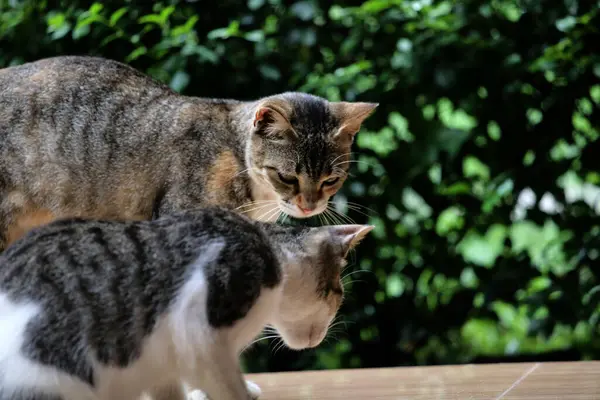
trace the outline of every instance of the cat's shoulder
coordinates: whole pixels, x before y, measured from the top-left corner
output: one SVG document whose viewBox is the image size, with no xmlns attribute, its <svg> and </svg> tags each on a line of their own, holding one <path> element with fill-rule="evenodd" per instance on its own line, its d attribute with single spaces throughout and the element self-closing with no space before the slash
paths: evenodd
<svg viewBox="0 0 600 400">
<path fill-rule="evenodd" d="M 210 206 L 206 207 L 178 211 L 166 214 L 152 223 L 165 227 L 188 225 L 191 229 L 232 239 L 237 241 L 248 240 L 269 242 L 263 229 L 257 224 L 249 218 L 238 213 L 221 206 Z"/>
<path fill-rule="evenodd" d="M 282 281 L 281 267 L 276 252 L 267 235 L 260 225 L 251 220 L 232 211 L 217 207 L 210 207 L 201 210 L 176 214 L 165 218 L 174 226 L 176 220 L 193 225 L 205 238 L 204 242 L 205 246 L 204 250 L 193 264 L 199 266 L 207 286 L 206 300 L 208 321 L 211 326 L 217 328 L 230 326 L 246 316 L 261 295 L 263 289 L 273 289 Z"/>
<path fill-rule="evenodd" d="M 176 235 L 173 239 L 182 239 L 177 236 L 194 232 L 202 237 L 216 239 L 224 244 L 221 259 L 224 260 L 218 268 L 221 272 L 226 271 L 231 272 L 236 270 L 234 275 L 244 279 L 255 272 L 268 278 L 264 283 L 271 286 L 277 278 L 279 266 L 275 251 L 266 231 L 256 222 L 238 213 L 218 206 L 182 211 L 170 214 L 160 218 L 156 223 L 168 228 L 170 235 Z"/>
</svg>

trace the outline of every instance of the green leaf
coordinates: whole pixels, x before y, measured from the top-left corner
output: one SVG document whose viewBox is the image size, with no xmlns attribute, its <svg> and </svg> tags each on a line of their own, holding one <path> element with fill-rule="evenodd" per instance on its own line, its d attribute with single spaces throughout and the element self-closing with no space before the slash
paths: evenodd
<svg viewBox="0 0 600 400">
<path fill-rule="evenodd" d="M 291 13 L 301 20 L 306 21 L 312 20 L 314 17 L 316 12 L 314 4 L 310 1 L 300 1 L 293 4 L 290 9 Z"/>
<path fill-rule="evenodd" d="M 536 292 L 540 292 L 545 290 L 551 287 L 552 282 L 551 281 L 548 277 L 544 276 L 540 276 L 532 279 L 529 283 L 529 290 L 535 293 Z"/>
<path fill-rule="evenodd" d="M 427 105 L 422 108 L 423 117 L 427 120 L 431 120 L 435 117 L 435 113 L 436 111 L 435 106 L 431 105 Z"/>
<path fill-rule="evenodd" d="M 485 236 L 482 236 L 473 230 L 470 230 L 465 237 L 461 240 L 457 246 L 458 251 L 466 261 L 482 267 L 491 268 L 504 249 L 504 241 L 506 237 L 506 227 L 502 225 L 494 224 L 488 230 Z"/>
<path fill-rule="evenodd" d="M 573 269 L 576 265 L 567 261 L 563 249 L 563 244 L 572 237 L 572 233 L 566 230 L 562 231 L 559 228 L 552 220 L 547 220 L 543 226 L 539 226 L 530 221 L 519 221 L 514 223 L 510 228 L 509 235 L 512 245 L 512 249 L 514 253 L 526 252 L 534 266 L 543 273 L 552 272 L 557 275 L 561 276 Z"/>
<path fill-rule="evenodd" d="M 543 119 L 543 115 L 541 111 L 537 109 L 529 109 L 526 111 L 526 115 L 531 125 L 535 125 L 539 124 L 542 120 Z"/>
<path fill-rule="evenodd" d="M 590 88 L 590 96 L 592 99 L 596 104 L 600 104 L 600 85 L 595 85 Z"/>
<path fill-rule="evenodd" d="M 160 15 L 156 14 L 149 14 L 151 15 L 146 15 L 139 18 L 138 21 L 141 24 L 155 24 L 159 26 L 163 25 L 162 24 L 162 20 Z"/>
<path fill-rule="evenodd" d="M 191 32 L 197 22 L 199 18 L 198 16 L 193 16 L 188 19 L 185 24 L 174 27 L 171 31 L 171 36 L 174 37 L 179 37 L 179 36 L 187 34 Z"/>
<path fill-rule="evenodd" d="M 441 194 L 443 195 L 450 196 L 462 194 L 467 194 L 471 192 L 471 187 L 468 183 L 464 182 L 458 182 L 451 185 L 452 186 L 444 187 L 438 189 Z"/>
<path fill-rule="evenodd" d="M 394 151 L 398 148 L 398 143 L 396 139 L 396 135 L 394 130 L 386 126 L 378 132 L 372 132 L 364 130 L 356 137 L 358 147 L 371 150 L 378 154 L 379 156 L 384 157 Z"/>
<path fill-rule="evenodd" d="M 474 156 L 467 156 L 463 161 L 463 175 L 467 178 L 479 178 L 485 180 L 490 180 L 490 174 L 489 167 L 483 163 L 478 159 Z"/>
<path fill-rule="evenodd" d="M 389 276 L 386 281 L 386 292 L 389 297 L 400 297 L 404 292 L 405 287 L 403 282 L 399 275 L 394 273 Z"/>
<path fill-rule="evenodd" d="M 196 54 L 198 54 L 200 61 L 207 61 L 211 63 L 215 64 L 219 61 L 219 57 L 217 53 L 210 49 L 204 46 L 198 45 L 193 47 Z"/>
<path fill-rule="evenodd" d="M 239 35 L 239 21 L 232 21 L 227 28 L 219 28 L 212 31 L 207 34 L 207 38 L 210 40 L 221 39 L 226 39 L 230 37 L 237 36 Z"/>
<path fill-rule="evenodd" d="M 134 50 L 126 57 L 125 61 L 128 62 L 135 60 L 143 55 L 147 54 L 148 50 L 145 46 L 141 46 L 143 47 L 139 47 Z"/>
<path fill-rule="evenodd" d="M 532 150 L 528 150 L 525 155 L 523 159 L 523 164 L 524 166 L 528 166 L 532 165 L 535 160 L 536 156 L 534 151 Z"/>
<path fill-rule="evenodd" d="M 265 0 L 248 0 L 247 4 L 249 9 L 253 11 L 257 10 L 260 8 L 265 4 Z"/>
<path fill-rule="evenodd" d="M 190 78 L 189 74 L 184 71 L 180 70 L 175 73 L 169 84 L 170 87 L 177 92 L 181 92 L 189 84 Z"/>
<path fill-rule="evenodd" d="M 444 125 L 450 128 L 465 131 L 471 131 L 477 124 L 477 120 L 472 116 L 466 113 L 464 110 L 460 109 L 454 110 L 454 106 L 450 100 L 446 98 L 443 98 L 438 101 L 438 112 L 440 119 Z"/>
<path fill-rule="evenodd" d="M 170 6 L 165 8 L 158 14 L 151 14 L 143 16 L 138 19 L 138 22 L 142 24 L 155 24 L 162 28 L 165 28 L 168 22 L 169 17 L 175 10 L 175 6 Z"/>
<path fill-rule="evenodd" d="M 102 10 L 104 7 L 104 5 L 96 2 L 97 3 L 93 3 L 91 7 L 89 9 L 89 13 L 93 15 L 99 14 Z"/>
<path fill-rule="evenodd" d="M 71 29 L 71 25 L 68 21 L 65 14 L 58 12 L 50 12 L 46 19 L 48 26 L 47 32 L 52 34 L 51 35 L 52 40 L 57 40 L 62 38 L 68 34 Z"/>
<path fill-rule="evenodd" d="M 263 75 L 267 79 L 276 81 L 280 79 L 281 79 L 281 74 L 279 70 L 275 67 L 270 65 L 264 64 L 259 66 L 259 70 L 262 76 Z"/>
<path fill-rule="evenodd" d="M 414 137 L 408 128 L 408 120 L 399 113 L 397 112 L 391 112 L 388 119 L 390 125 L 395 129 L 397 137 L 401 140 L 409 143 L 414 141 Z"/>
<path fill-rule="evenodd" d="M 173 6 L 169 6 L 162 10 L 160 14 L 160 17 L 162 21 L 163 25 L 167 22 L 171 14 L 175 11 L 175 7 Z"/>
<path fill-rule="evenodd" d="M 48 32 L 51 32 L 63 26 L 66 22 L 66 17 L 63 13 L 55 12 L 50 12 L 47 17 L 46 19 L 48 26 Z"/>
<path fill-rule="evenodd" d="M 128 11 L 128 7 L 122 7 L 111 14 L 111 16 L 109 20 L 109 26 L 114 27 L 118 22 Z"/>
<path fill-rule="evenodd" d="M 261 42 L 265 39 L 264 34 L 261 30 L 256 30 L 246 33 L 244 36 L 245 39 L 252 42 Z"/>
<path fill-rule="evenodd" d="M 515 308 L 511 305 L 507 303 L 499 301 L 492 302 L 492 308 L 496 313 L 501 322 L 504 326 L 511 327 L 515 322 L 517 318 L 517 312 Z"/>
<path fill-rule="evenodd" d="M 464 225 L 464 214 L 462 210 L 456 206 L 452 206 L 442 211 L 438 217 L 436 224 L 436 233 L 441 236 L 446 236 L 449 232 L 462 229 Z"/>
<path fill-rule="evenodd" d="M 83 25 L 80 26 L 79 23 L 73 31 L 72 34 L 73 39 L 76 40 L 84 36 L 88 35 L 90 31 L 90 27 L 89 24 Z"/>
<path fill-rule="evenodd" d="M 501 12 L 509 21 L 513 22 L 517 22 L 520 18 L 523 12 L 521 8 L 517 4 L 510 2 L 504 2 L 499 4 L 499 8 Z"/>
<path fill-rule="evenodd" d="M 411 188 L 408 187 L 403 190 L 402 195 L 402 201 L 405 207 L 409 210 L 415 213 L 418 217 L 422 219 L 429 218 L 432 214 L 432 209 L 418 193 Z"/>
<path fill-rule="evenodd" d="M 567 16 L 567 17 L 557 20 L 555 24 L 558 30 L 563 32 L 567 32 L 571 30 L 577 23 L 577 19 L 573 16 Z"/>
<path fill-rule="evenodd" d="M 501 137 L 501 129 L 498 124 L 494 121 L 490 121 L 488 124 L 487 128 L 488 134 L 491 139 L 495 141 L 498 141 Z"/>
<path fill-rule="evenodd" d="M 479 285 L 479 280 L 475 272 L 472 268 L 468 267 L 461 272 L 460 279 L 461 285 L 466 288 L 473 289 L 478 287 Z"/>
<path fill-rule="evenodd" d="M 122 32 L 116 32 L 104 38 L 100 44 L 100 47 L 104 47 L 105 46 L 114 40 L 123 36 Z"/>
<path fill-rule="evenodd" d="M 599 297 L 600 293 L 600 285 L 596 285 L 583 296 L 582 303 L 585 305 L 590 304 L 591 301 L 594 296 Z"/>
</svg>

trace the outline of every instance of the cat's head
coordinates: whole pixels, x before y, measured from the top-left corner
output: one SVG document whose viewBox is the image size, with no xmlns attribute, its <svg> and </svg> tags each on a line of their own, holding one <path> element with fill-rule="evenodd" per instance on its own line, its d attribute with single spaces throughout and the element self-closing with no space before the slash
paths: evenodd
<svg viewBox="0 0 600 400">
<path fill-rule="evenodd" d="M 297 218 L 306 218 L 322 213 L 327 207 L 329 198 L 339 190 L 347 177 L 350 164 L 351 146 L 363 122 L 376 108 L 378 104 L 355 102 L 329 102 L 322 98 L 306 94 L 291 92 L 266 98 L 258 102 L 253 114 L 252 133 L 247 154 L 251 173 L 263 189 L 275 193 L 280 211 Z"/>
<path fill-rule="evenodd" d="M 283 272 L 283 281 L 282 294 L 278 310 L 271 323 L 278 332 L 287 346 L 293 349 L 301 349 L 318 346 L 325 337 L 329 327 L 342 303 L 344 291 L 341 279 L 341 272 L 346 263 L 347 253 L 360 242 L 374 226 L 368 225 L 334 225 L 315 228 L 270 227 L 272 241 L 279 256 Z"/>
</svg>

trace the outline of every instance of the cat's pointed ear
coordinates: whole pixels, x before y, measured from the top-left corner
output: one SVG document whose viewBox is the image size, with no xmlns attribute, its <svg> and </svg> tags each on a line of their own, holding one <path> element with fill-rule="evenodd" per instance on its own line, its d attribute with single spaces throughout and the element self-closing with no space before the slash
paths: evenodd
<svg viewBox="0 0 600 400">
<path fill-rule="evenodd" d="M 378 106 L 378 103 L 352 102 L 334 102 L 329 104 L 332 111 L 340 121 L 339 128 L 334 134 L 334 138 L 342 140 L 348 140 L 352 141 L 357 133 L 358 133 L 364 120 L 371 115 Z"/>
<path fill-rule="evenodd" d="M 295 133 L 288 119 L 291 112 L 287 103 L 275 101 L 266 101 L 261 103 L 260 103 L 256 109 L 253 121 L 254 132 L 260 134 L 277 139 L 283 139 Z"/>
<path fill-rule="evenodd" d="M 342 247 L 343 256 L 345 257 L 350 250 L 357 246 L 362 239 L 372 230 L 374 229 L 374 225 L 365 225 L 353 224 L 351 225 L 335 225 L 329 227 L 332 234 L 341 245 Z"/>
</svg>

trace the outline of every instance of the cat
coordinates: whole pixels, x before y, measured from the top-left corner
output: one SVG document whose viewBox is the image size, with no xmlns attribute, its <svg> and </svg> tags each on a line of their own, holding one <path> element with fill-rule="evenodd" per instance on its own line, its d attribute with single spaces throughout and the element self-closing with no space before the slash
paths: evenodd
<svg viewBox="0 0 600 400">
<path fill-rule="evenodd" d="M 297 92 L 288 92 L 252 101 L 209 99 L 183 96 L 127 65 L 103 58 L 79 56 L 59 56 L 0 70 L 0 251 L 32 228 L 59 218 L 76 217 L 128 220 L 148 220 L 170 212 L 211 205 L 218 205 L 237 210 L 255 219 L 274 221 L 282 214 L 305 219 L 325 211 L 329 200 L 340 188 L 347 177 L 352 143 L 363 122 L 378 104 L 355 102 L 329 102 L 322 98 Z"/>
<path fill-rule="evenodd" d="M 268 323 L 275 328 L 287 346 L 293 349 L 311 348 L 320 344 L 340 306 L 344 293 L 340 276 L 347 254 L 373 227 L 369 225 L 334 225 L 315 228 L 286 226 L 256 221 L 225 208 L 208 207 L 200 210 L 173 213 L 151 221 L 123 221 L 70 218 L 56 221 L 31 230 L 0 255 L 0 400 L 132 400 L 144 395 L 156 400 L 186 399 L 186 387 L 203 390 L 212 400 L 234 400 L 252 398 L 240 371 L 238 355 Z"/>
</svg>

